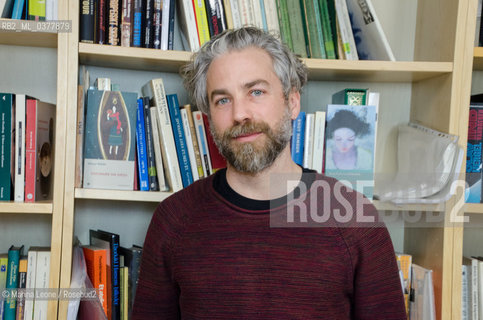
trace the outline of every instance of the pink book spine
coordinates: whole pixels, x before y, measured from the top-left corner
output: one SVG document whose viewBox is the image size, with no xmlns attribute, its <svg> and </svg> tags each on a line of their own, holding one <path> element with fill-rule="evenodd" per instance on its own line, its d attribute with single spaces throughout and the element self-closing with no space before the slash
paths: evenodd
<svg viewBox="0 0 483 320">
<path fill-rule="evenodd" d="M 36 113 L 37 101 L 32 99 L 27 99 L 26 108 L 26 147 L 25 152 L 26 156 L 25 171 L 25 202 L 35 202 L 36 168 Z"/>
</svg>

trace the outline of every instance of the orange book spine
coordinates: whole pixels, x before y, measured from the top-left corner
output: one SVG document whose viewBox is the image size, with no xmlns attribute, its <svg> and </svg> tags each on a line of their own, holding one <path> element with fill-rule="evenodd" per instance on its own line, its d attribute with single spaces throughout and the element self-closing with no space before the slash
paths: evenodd
<svg viewBox="0 0 483 320">
<path fill-rule="evenodd" d="M 98 290 L 98 296 L 105 313 L 108 315 L 108 308 L 107 285 L 107 253 L 105 249 L 85 247 L 83 248 L 86 264 L 87 272 L 94 288 Z"/>
</svg>

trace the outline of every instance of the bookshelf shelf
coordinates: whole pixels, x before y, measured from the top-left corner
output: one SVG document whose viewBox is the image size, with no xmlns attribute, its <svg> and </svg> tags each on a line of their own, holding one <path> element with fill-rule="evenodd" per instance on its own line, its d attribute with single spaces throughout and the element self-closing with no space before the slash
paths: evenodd
<svg viewBox="0 0 483 320">
<path fill-rule="evenodd" d="M 474 70 L 483 70 L 483 47 L 475 47 L 474 50 L 473 69 Z"/>
<path fill-rule="evenodd" d="M 128 201 L 151 202 L 156 202 L 158 203 L 168 197 L 173 193 L 169 192 L 155 192 L 151 191 L 147 192 L 139 191 L 131 191 L 109 190 L 91 189 L 75 188 L 75 199 L 86 199 L 107 200 Z"/>
<path fill-rule="evenodd" d="M 27 214 L 45 214 L 50 215 L 52 214 L 53 206 L 51 202 L 24 203 L 9 201 L 11 202 L 0 203 L 0 213 L 4 213 Z"/>
<path fill-rule="evenodd" d="M 9 45 L 39 47 L 57 48 L 57 44 L 58 34 L 55 32 L 35 32 L 24 30 L 17 28 L 14 24 L 22 23 L 23 20 L 0 19 L 0 44 Z M 39 25 L 45 24 L 45 22 L 39 22 L 38 21 Z M 9 28 L 14 28 L 16 30 L 8 31 Z"/>
<path fill-rule="evenodd" d="M 425 62 L 357 61 L 313 59 L 305 59 L 304 61 L 309 69 L 309 80 L 347 81 L 396 82 L 415 82 L 451 73 L 454 65 L 450 62 Z M 127 69 L 155 71 L 177 72 L 182 65 L 189 61 L 191 53 L 184 51 L 165 51 L 141 48 L 123 47 L 115 47 L 106 45 L 79 43 L 79 60 L 81 64 Z"/>
<path fill-rule="evenodd" d="M 476 214 L 483 214 L 483 204 L 479 203 L 465 203 L 464 210 L 465 213 Z"/>
</svg>

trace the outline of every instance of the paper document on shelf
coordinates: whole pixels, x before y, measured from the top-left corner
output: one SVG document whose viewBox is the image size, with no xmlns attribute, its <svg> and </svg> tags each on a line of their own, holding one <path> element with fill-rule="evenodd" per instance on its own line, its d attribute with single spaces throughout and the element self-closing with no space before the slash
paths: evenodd
<svg viewBox="0 0 483 320">
<path fill-rule="evenodd" d="M 411 269 L 412 271 L 412 282 L 411 284 L 412 296 L 410 300 L 410 309 L 409 320 L 436 320 L 435 309 L 434 290 L 433 286 L 432 271 L 415 264 L 413 264 Z"/>
</svg>

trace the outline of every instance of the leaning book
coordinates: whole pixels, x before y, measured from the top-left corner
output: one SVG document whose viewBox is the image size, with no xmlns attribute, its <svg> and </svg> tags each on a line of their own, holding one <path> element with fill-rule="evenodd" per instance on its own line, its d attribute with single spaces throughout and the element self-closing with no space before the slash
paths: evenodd
<svg viewBox="0 0 483 320">
<path fill-rule="evenodd" d="M 375 139 L 376 121 L 377 114 L 375 106 L 362 106 L 340 105 L 330 104 L 327 108 L 326 145 L 325 156 L 325 174 L 340 180 L 353 189 L 362 193 L 369 199 L 373 198 L 374 180 Z"/>
<path fill-rule="evenodd" d="M 86 119 L 84 153 L 84 188 L 127 190 L 133 190 L 135 169 L 134 165 L 135 151 L 135 134 L 137 98 L 137 94 L 129 92 L 111 91 L 87 90 Z"/>
</svg>

